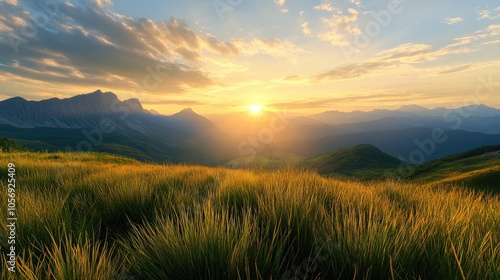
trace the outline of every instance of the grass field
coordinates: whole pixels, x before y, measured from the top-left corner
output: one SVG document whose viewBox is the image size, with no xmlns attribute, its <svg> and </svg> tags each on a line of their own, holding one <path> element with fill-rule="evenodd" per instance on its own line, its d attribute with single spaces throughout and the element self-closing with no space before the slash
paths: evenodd
<svg viewBox="0 0 500 280">
<path fill-rule="evenodd" d="M 477 190 L 500 194 L 500 146 L 491 146 L 482 148 L 430 162 L 417 167 L 413 175 L 410 177 L 413 181 L 425 183 L 432 183 L 449 184 L 464 185 Z"/>
<path fill-rule="evenodd" d="M 7 186 L 7 165 L 10 161 L 16 165 L 17 225 L 16 234 L 17 270 L 15 274 L 6 271 L 7 227 L 1 227 L 2 279 L 402 279 L 500 279 L 500 198 L 438 184 L 423 186 L 416 184 L 387 181 L 365 183 L 323 178 L 313 173 L 288 169 L 277 171 L 254 171 L 190 166 L 150 165 L 119 157 L 101 154 L 0 153 L 0 178 L 2 186 Z M 7 187 L 2 187 L 0 200 L 7 201 Z M 7 213 L 7 203 L 0 203 L 0 213 Z"/>
</svg>

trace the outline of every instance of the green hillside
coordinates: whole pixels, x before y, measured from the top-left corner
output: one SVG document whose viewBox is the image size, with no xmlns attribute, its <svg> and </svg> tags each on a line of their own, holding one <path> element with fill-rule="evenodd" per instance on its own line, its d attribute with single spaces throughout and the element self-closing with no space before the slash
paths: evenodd
<svg viewBox="0 0 500 280">
<path fill-rule="evenodd" d="M 381 178 L 385 171 L 397 168 L 401 162 L 396 158 L 384 153 L 374 146 L 372 145 L 358 145 L 353 147 L 341 149 L 312 158 L 305 160 L 303 164 L 318 171 L 318 173 L 323 175 L 340 176 L 354 177 L 357 179 L 372 179 Z"/>
<path fill-rule="evenodd" d="M 415 171 L 410 178 L 413 181 L 429 183 L 450 183 L 467 186 L 478 190 L 489 191 L 496 193 L 500 193 L 500 145 L 496 146 L 485 147 L 433 161 L 423 165 L 416 167 Z"/>
<path fill-rule="evenodd" d="M 291 169 L 268 171 L 236 170 L 195 166 L 143 164 L 133 160 L 105 154 L 53 153 L 0 153 L 1 197 L 7 198 L 8 162 L 15 165 L 17 223 L 16 234 L 17 273 L 12 275 L 4 269 L 0 271 L 0 279 L 275 279 L 500 279 L 500 197 L 473 193 L 459 187 L 383 181 L 367 183 L 324 178 L 314 173 Z M 7 240 L 8 228 L 4 225 L 0 230 L 2 240 Z M 0 251 L 8 253 L 7 242 L 0 242 Z M 0 211 L 7 214 L 7 203 L 0 203 Z M 6 253 L 1 254 L 2 263 L 6 266 Z"/>
<path fill-rule="evenodd" d="M 7 152 L 25 151 L 29 150 L 26 147 L 12 140 L 5 137 L 0 137 L 0 151 Z"/>
<path fill-rule="evenodd" d="M 412 171 L 410 176 L 402 178 L 398 169 L 401 163 L 398 159 L 384 153 L 372 145 L 359 145 L 350 148 L 340 149 L 304 161 L 303 165 L 313 169 L 323 176 L 362 180 L 378 180 L 392 177 L 407 180 L 421 184 L 429 184 L 433 183 L 458 185 L 481 191 L 500 193 L 500 146 L 489 146 L 446 157 L 428 162 L 424 164 L 411 167 Z"/>
</svg>

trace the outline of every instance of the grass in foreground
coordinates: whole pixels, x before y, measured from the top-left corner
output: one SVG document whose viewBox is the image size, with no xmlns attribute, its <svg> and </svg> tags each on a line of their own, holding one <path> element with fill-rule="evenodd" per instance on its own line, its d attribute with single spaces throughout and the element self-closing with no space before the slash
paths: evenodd
<svg viewBox="0 0 500 280">
<path fill-rule="evenodd" d="M 13 276 L 3 269 L 0 273 L 3 279 L 147 279 L 500 279 L 500 200 L 498 196 L 488 196 L 442 185 L 423 186 L 393 182 L 363 183 L 325 179 L 313 173 L 289 170 L 266 172 L 258 172 L 187 166 L 149 165 L 109 155 L 71 154 L 0 153 L 0 179 L 3 185 L 7 183 L 6 168 L 8 162 L 16 163 L 18 224 L 17 233 L 18 272 Z M 7 229 L 0 228 L 2 255 L 5 257 Z M 6 213 L 6 203 L 1 203 L 0 212 Z M 2 188 L 1 196 L 7 198 L 6 188 Z"/>
</svg>

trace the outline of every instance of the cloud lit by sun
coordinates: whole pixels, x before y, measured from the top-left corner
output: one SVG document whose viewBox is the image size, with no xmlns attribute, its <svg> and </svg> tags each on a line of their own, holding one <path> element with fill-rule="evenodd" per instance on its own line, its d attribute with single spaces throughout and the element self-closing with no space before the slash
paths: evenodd
<svg viewBox="0 0 500 280">
<path fill-rule="evenodd" d="M 244 113 L 248 116 L 259 117 L 284 107 L 293 114 L 304 115 L 318 114 L 326 110 L 349 111 L 399 108 L 402 101 L 427 107 L 457 107 L 474 92 L 478 79 L 498 72 L 500 61 L 500 5 L 498 0 L 455 1 L 452 9 L 446 13 L 427 1 L 371 1 L 367 0 L 311 1 L 253 1 L 233 0 L 191 1 L 162 0 L 128 1 L 99 0 L 87 1 L 51 1 L 60 4 L 57 17 L 50 17 L 50 24 L 37 25 L 36 34 L 26 35 L 30 20 L 39 18 L 38 10 L 28 3 L 34 1 L 0 0 L 0 44 L 2 48 L 0 60 L 0 100 L 18 96 L 38 100 L 55 97 L 64 98 L 101 89 L 116 93 L 121 100 L 138 98 L 146 108 L 169 116 L 191 106 L 198 114 Z M 492 94 L 488 99 L 480 103 L 500 107 L 500 95 Z M 85 59 L 81 58 L 81 45 L 88 46 Z M 66 45 L 56 46 L 57 42 L 73 42 Z M 44 49 L 40 52 L 28 51 L 29 48 Z M 260 110 L 252 104 L 265 104 Z M 81 33 L 86 36 L 75 36 L 75 30 Z M 34 75 L 40 69 L 51 69 Z M 10 40 L 14 33 L 17 40 Z M 94 38 L 89 46 L 88 38 Z"/>
</svg>

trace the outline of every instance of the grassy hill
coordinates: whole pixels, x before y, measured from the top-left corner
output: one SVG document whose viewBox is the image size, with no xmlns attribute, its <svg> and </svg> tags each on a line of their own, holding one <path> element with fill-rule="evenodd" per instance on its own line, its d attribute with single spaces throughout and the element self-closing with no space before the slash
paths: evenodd
<svg viewBox="0 0 500 280">
<path fill-rule="evenodd" d="M 484 147 L 435 160 L 413 167 L 412 172 L 404 179 L 421 184 L 452 184 L 470 188 L 475 190 L 500 193 L 500 145 Z M 379 180 L 391 177 L 401 179 L 398 170 L 401 163 L 398 159 L 384 153 L 372 145 L 359 145 L 350 148 L 340 149 L 312 158 L 303 161 L 303 165 L 311 168 L 323 176 L 347 179 L 366 180 Z"/>
<path fill-rule="evenodd" d="M 235 170 L 194 166 L 143 164 L 133 160 L 104 154 L 0 153 L 0 181 L 7 186 L 7 163 L 14 163 L 16 167 L 16 207 L 18 222 L 16 230 L 17 273 L 13 275 L 1 269 L 0 279 L 336 279 L 500 279 L 500 197 L 473 193 L 461 188 L 386 181 L 365 183 L 323 178 L 314 173 L 290 169 L 271 171 Z M 0 251 L 7 252 L 7 226 L 0 228 Z M 0 213 L 7 213 L 7 203 L 0 203 Z M 0 196 L 7 199 L 7 187 L 1 187 Z M 2 253 L 4 265 L 6 254 Z"/>
<path fill-rule="evenodd" d="M 358 179 L 368 179 L 381 178 L 381 176 L 384 172 L 398 167 L 401 162 L 396 158 L 384 153 L 374 146 L 372 145 L 358 145 L 353 147 L 336 150 L 304 161 L 303 164 L 318 171 L 318 173 L 324 175 L 339 176 L 354 177 Z"/>
<path fill-rule="evenodd" d="M 11 152 L 24 151 L 28 151 L 28 149 L 24 146 L 12 140 L 5 137 L 1 137 L 0 140 L 0 152 Z"/>
<path fill-rule="evenodd" d="M 500 193 L 500 145 L 481 148 L 433 161 L 417 167 L 410 178 L 411 180 L 428 183 L 446 183 L 461 184 L 475 189 L 489 191 L 496 193 Z"/>
</svg>

